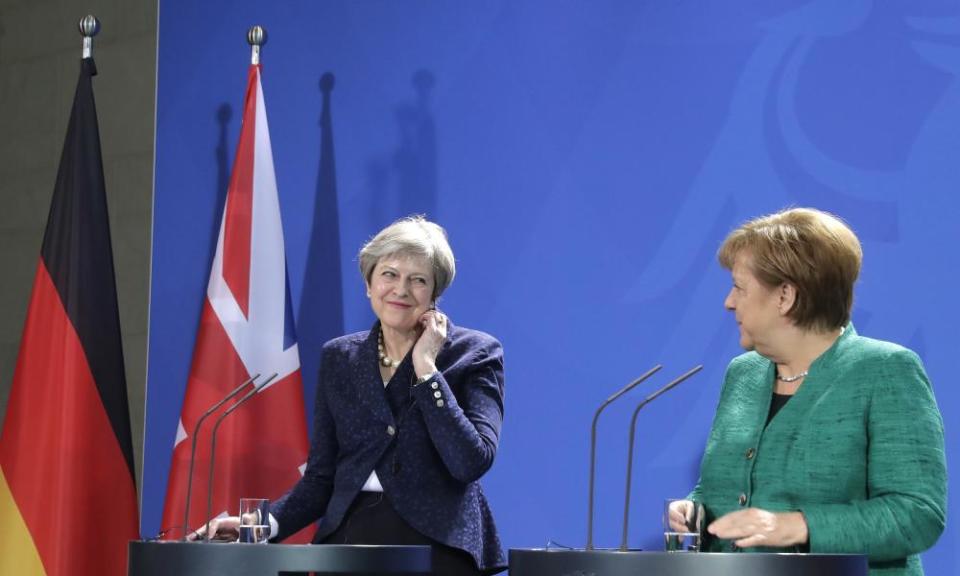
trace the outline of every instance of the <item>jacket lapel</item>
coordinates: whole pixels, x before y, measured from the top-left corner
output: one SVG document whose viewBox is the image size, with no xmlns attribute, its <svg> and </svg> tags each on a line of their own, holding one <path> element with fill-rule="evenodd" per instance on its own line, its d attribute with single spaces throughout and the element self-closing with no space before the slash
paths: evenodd
<svg viewBox="0 0 960 576">
<path fill-rule="evenodd" d="M 358 395 L 360 400 L 378 419 L 387 424 L 394 424 L 394 418 L 389 406 L 379 368 L 379 360 L 377 347 L 379 331 L 379 323 L 378 321 L 370 331 L 367 338 L 361 345 L 357 358 L 358 364 L 357 373 L 359 378 L 358 387 Z"/>
<path fill-rule="evenodd" d="M 757 429 L 761 435 L 765 428 L 772 400 L 776 370 L 774 363 L 768 360 L 766 370 L 756 370 L 754 379 L 750 384 L 751 389 L 755 391 L 753 396 L 757 399 L 755 405 L 755 414 Z"/>
<path fill-rule="evenodd" d="M 787 414 L 793 427 L 793 417 L 802 417 L 828 392 L 835 383 L 833 371 L 836 365 L 836 358 L 846 347 L 851 340 L 857 336 L 852 323 L 848 323 L 843 332 L 828 350 L 827 350 L 811 364 L 808 375 L 793 397 L 781 411 Z M 771 425 L 782 415 L 778 414 Z"/>
</svg>

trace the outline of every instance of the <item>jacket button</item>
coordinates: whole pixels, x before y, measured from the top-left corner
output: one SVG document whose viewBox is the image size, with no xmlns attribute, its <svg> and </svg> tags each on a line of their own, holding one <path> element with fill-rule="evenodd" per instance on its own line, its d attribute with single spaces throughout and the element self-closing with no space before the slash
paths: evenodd
<svg viewBox="0 0 960 576">
<path fill-rule="evenodd" d="M 442 397 L 442 393 L 438 390 L 433 394 L 436 399 L 440 399 Z"/>
<path fill-rule="evenodd" d="M 386 429 L 386 433 L 390 436 L 394 436 L 396 434 L 396 430 L 393 425 L 388 425 Z"/>
<path fill-rule="evenodd" d="M 436 402 L 436 406 L 440 408 L 441 408 L 444 406 L 444 402 L 442 399 L 438 399 Z"/>
<path fill-rule="evenodd" d="M 741 493 L 738 500 L 740 505 L 743 506 L 747 503 L 747 498 L 746 494 L 742 493 Z"/>
<path fill-rule="evenodd" d="M 755 449 L 751 447 L 746 451 L 745 456 L 747 460 L 752 460 L 755 454 Z"/>
<path fill-rule="evenodd" d="M 437 390 L 439 386 L 438 382 L 435 381 L 431 383 L 431 389 Z"/>
</svg>

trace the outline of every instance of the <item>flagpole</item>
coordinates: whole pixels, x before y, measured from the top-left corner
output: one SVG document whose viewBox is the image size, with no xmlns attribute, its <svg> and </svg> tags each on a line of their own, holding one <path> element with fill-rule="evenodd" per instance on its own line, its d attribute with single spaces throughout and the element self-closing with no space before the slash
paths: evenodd
<svg viewBox="0 0 960 576">
<path fill-rule="evenodd" d="M 267 34 L 265 30 L 262 26 L 256 25 L 249 29 L 247 36 L 247 40 L 251 47 L 251 65 L 259 65 L 260 61 L 260 48 L 267 43 Z"/>
<path fill-rule="evenodd" d="M 93 37 L 97 35 L 100 30 L 100 22 L 94 15 L 88 14 L 80 19 L 78 23 L 78 27 L 83 38 L 82 53 L 82 59 L 92 58 L 92 45 Z"/>
</svg>

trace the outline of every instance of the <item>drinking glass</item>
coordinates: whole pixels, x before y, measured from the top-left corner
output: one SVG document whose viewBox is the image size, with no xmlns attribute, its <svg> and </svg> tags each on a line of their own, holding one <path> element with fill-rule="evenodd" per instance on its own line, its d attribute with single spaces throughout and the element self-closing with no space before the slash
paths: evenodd
<svg viewBox="0 0 960 576">
<path fill-rule="evenodd" d="M 270 536 L 269 509 L 269 500 L 258 498 L 240 498 L 239 527 L 239 543 L 267 543 Z"/>
<path fill-rule="evenodd" d="M 669 499 L 665 501 L 663 521 L 665 544 L 665 550 L 669 552 L 696 552 L 700 550 L 703 525 L 705 513 L 702 504 L 687 499 Z"/>
</svg>

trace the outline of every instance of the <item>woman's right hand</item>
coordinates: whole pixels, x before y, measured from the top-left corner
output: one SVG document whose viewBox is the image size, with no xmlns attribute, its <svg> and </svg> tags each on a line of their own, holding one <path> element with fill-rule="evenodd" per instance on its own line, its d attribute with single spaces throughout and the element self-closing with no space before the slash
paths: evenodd
<svg viewBox="0 0 960 576">
<path fill-rule="evenodd" d="M 670 502 L 668 509 L 668 522 L 671 529 L 678 532 L 690 532 L 689 528 L 693 517 L 696 504 L 690 500 L 677 500 Z"/>
<path fill-rule="evenodd" d="M 236 516 L 229 516 L 211 519 L 208 523 L 187 535 L 187 541 L 201 540 L 205 540 L 207 528 L 208 524 L 212 535 L 211 540 L 222 541 L 236 541 L 239 537 L 239 531 L 240 519 Z"/>
</svg>

